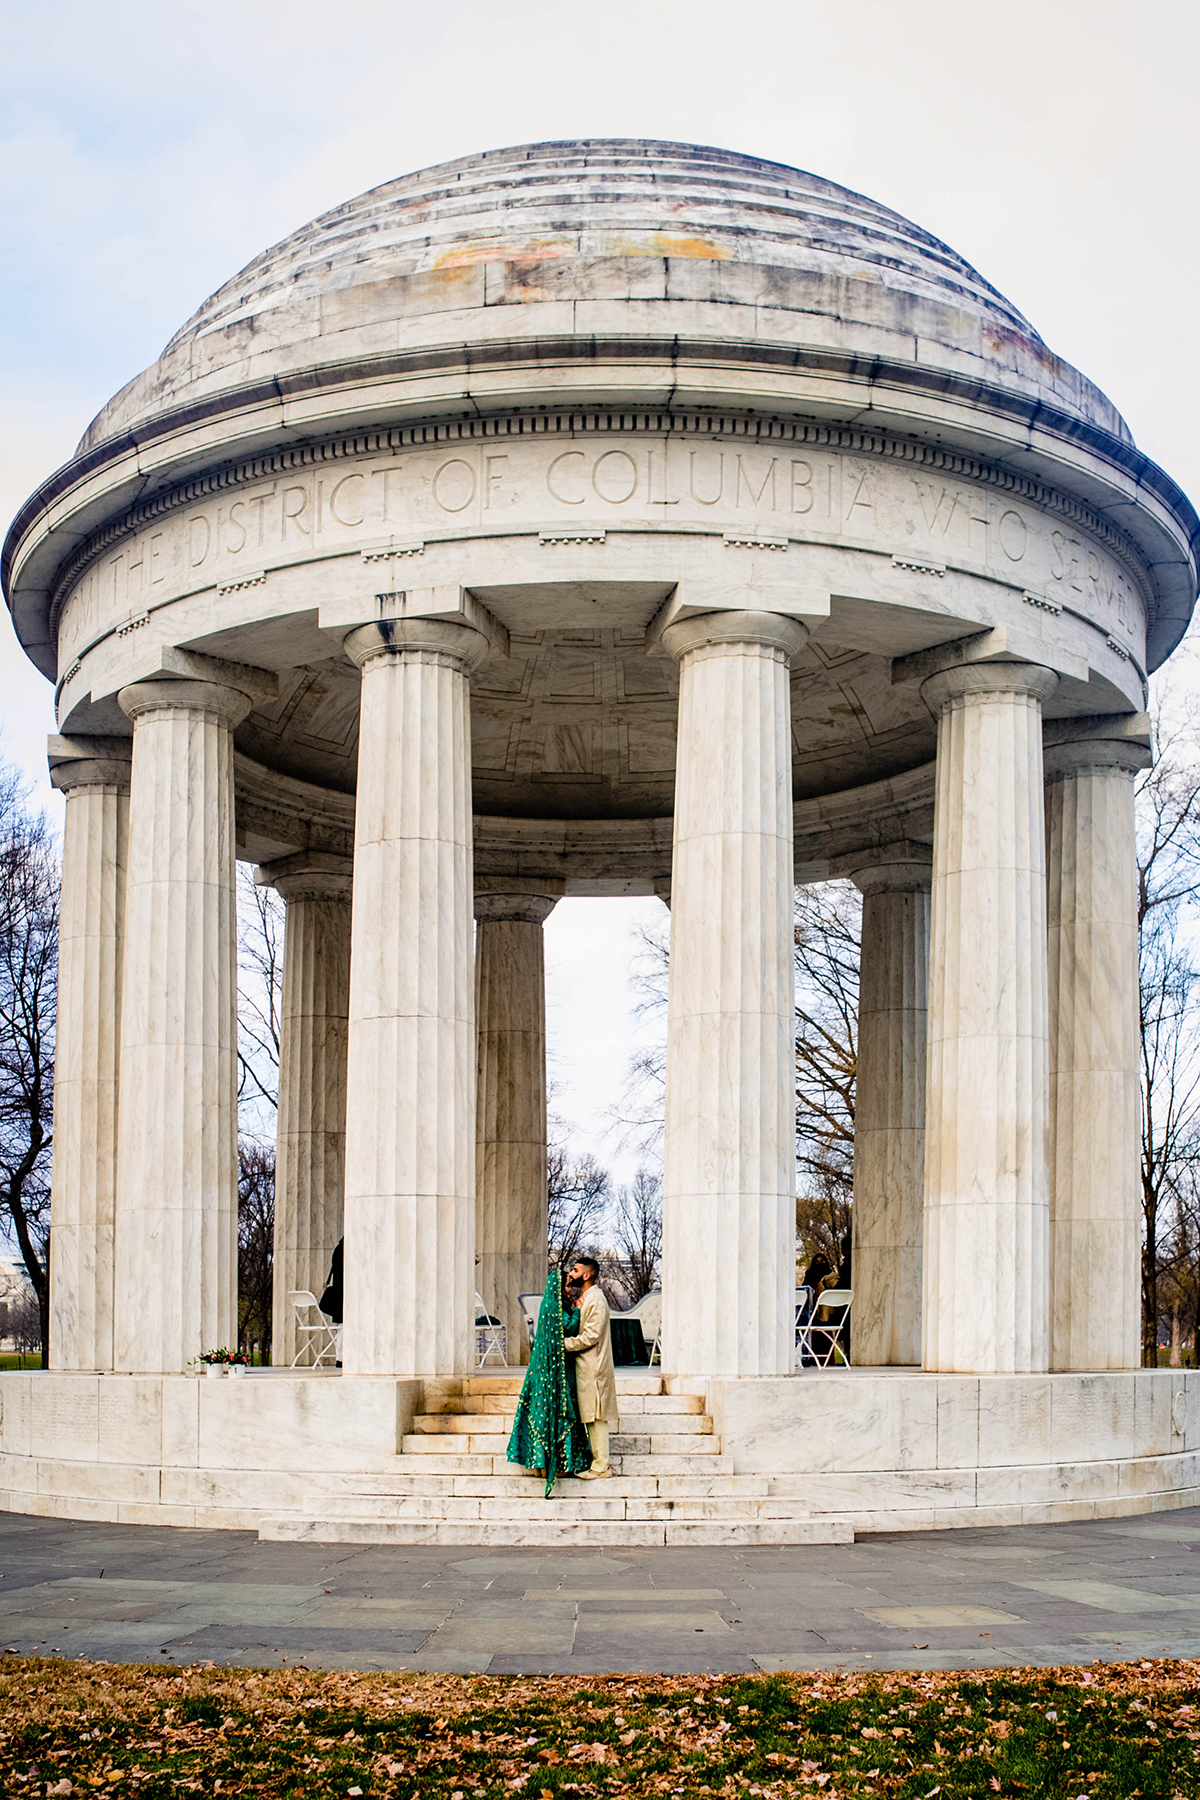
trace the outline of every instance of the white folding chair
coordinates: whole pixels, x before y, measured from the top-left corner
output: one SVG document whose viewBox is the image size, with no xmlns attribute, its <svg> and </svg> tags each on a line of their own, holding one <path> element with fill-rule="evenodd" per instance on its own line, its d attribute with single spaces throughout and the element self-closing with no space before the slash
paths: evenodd
<svg viewBox="0 0 1200 1800">
<path fill-rule="evenodd" d="M 826 1289 L 818 1294 L 810 1316 L 800 1323 L 801 1309 L 797 1304 L 796 1347 L 796 1369 L 802 1368 L 806 1364 L 827 1368 L 834 1365 L 835 1356 L 840 1356 L 843 1366 L 849 1366 L 849 1324 L 853 1293 L 852 1289 Z M 821 1322 L 821 1313 L 837 1308 L 842 1310 L 838 1321 Z"/>
<path fill-rule="evenodd" d="M 320 1367 L 327 1355 L 336 1364 L 337 1336 L 337 1325 L 321 1311 L 317 1297 L 309 1290 L 292 1291 L 289 1296 L 296 1316 L 296 1327 L 299 1343 L 291 1368 L 297 1367 L 310 1350 L 314 1352 L 313 1361 L 305 1366 Z"/>
<path fill-rule="evenodd" d="M 656 1288 L 647 1293 L 621 1316 L 630 1319 L 638 1319 L 646 1342 L 650 1346 L 649 1353 L 650 1364 L 661 1363 L 662 1309 L 662 1290 Z"/>
<path fill-rule="evenodd" d="M 530 1293 L 519 1295 L 518 1299 L 526 1324 L 529 1346 L 531 1350 L 536 1333 L 537 1321 L 543 1295 Z"/>
<path fill-rule="evenodd" d="M 801 1366 L 802 1344 L 801 1331 L 808 1322 L 812 1301 L 812 1289 L 806 1285 L 795 1287 L 795 1313 L 794 1317 L 796 1366 Z"/>
<path fill-rule="evenodd" d="M 489 1314 L 482 1296 L 476 1293 L 475 1334 L 477 1367 L 482 1368 L 490 1355 L 497 1354 L 502 1366 L 507 1366 L 506 1353 L 506 1327 Z"/>
</svg>

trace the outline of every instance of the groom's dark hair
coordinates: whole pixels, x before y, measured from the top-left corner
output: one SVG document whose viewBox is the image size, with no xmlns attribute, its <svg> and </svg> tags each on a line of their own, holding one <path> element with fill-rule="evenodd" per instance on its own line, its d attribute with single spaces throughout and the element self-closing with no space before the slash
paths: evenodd
<svg viewBox="0 0 1200 1800">
<path fill-rule="evenodd" d="M 591 1271 L 592 1278 L 598 1278 L 599 1272 L 599 1264 L 595 1258 L 585 1255 L 576 1256 L 575 1263 L 577 1266 L 581 1266 Z"/>
</svg>

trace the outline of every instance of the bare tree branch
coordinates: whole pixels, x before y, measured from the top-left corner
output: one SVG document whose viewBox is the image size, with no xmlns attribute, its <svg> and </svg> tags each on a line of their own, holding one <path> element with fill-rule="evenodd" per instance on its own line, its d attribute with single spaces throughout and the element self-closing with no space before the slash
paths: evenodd
<svg viewBox="0 0 1200 1800">
<path fill-rule="evenodd" d="M 0 1210 L 5 1228 L 15 1240 L 38 1303 L 43 1364 L 48 1349 L 50 1193 L 60 877 L 57 842 L 45 816 L 26 809 L 24 789 L 14 769 L 0 765 Z"/>
<path fill-rule="evenodd" d="M 245 1127 L 258 1137 L 278 1106 L 285 912 L 283 902 L 273 889 L 257 886 L 248 868 L 241 864 L 238 875 L 238 1029 L 239 1101 Z"/>
<path fill-rule="evenodd" d="M 633 1305 L 659 1285 L 662 1253 L 662 1175 L 654 1168 L 642 1167 L 636 1171 L 632 1185 L 618 1190 L 614 1206 L 614 1246 L 620 1265 L 619 1281 L 628 1295 L 628 1304 Z"/>
</svg>

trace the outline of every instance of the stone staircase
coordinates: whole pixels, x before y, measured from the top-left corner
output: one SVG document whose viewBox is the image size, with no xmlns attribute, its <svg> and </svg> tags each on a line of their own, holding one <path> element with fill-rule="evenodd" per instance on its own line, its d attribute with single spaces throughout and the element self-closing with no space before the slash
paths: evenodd
<svg viewBox="0 0 1200 1800">
<path fill-rule="evenodd" d="M 506 1452 L 522 1378 L 520 1370 L 425 1382 L 423 1410 L 388 1467 L 368 1473 L 317 1476 L 301 1510 L 261 1519 L 258 1535 L 266 1540 L 404 1544 L 656 1547 L 666 1545 L 806 1544 L 853 1541 L 853 1530 L 841 1520 L 813 1516 L 802 1500 L 772 1495 L 769 1478 L 734 1473 L 693 1383 L 648 1372 L 617 1374 L 620 1426 L 610 1442 L 614 1477 L 598 1482 L 560 1481 L 551 1500 L 545 1500 L 543 1482 L 507 1463 Z"/>
</svg>

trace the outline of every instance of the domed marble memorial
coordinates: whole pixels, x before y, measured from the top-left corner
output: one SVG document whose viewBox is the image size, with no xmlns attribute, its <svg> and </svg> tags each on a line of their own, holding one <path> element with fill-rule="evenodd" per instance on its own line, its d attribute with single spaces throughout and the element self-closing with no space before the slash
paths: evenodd
<svg viewBox="0 0 1200 1800">
<path fill-rule="evenodd" d="M 867 1528 L 1120 1512 L 1199 1499 L 1200 1376 L 1139 1370 L 1138 1143 L 1133 777 L 1147 759 L 1146 681 L 1186 630 L 1197 589 L 1197 515 L 1104 397 L 956 252 L 884 206 L 810 174 L 717 149 L 623 140 L 532 145 L 470 157 L 387 183 L 319 218 L 255 260 L 204 303 L 21 509 L 4 548 L 4 589 L 25 650 L 56 691 L 51 768 L 66 805 L 49 1374 L 0 1376 L 4 1489 L 13 1508 L 402 1541 L 804 1542 Z M 517 1377 L 474 1371 L 475 1292 L 505 1324 L 510 1364 L 525 1335 L 518 1295 L 544 1285 L 546 1178 L 542 923 L 562 895 L 659 894 L 671 904 L 662 1369 L 623 1378 L 617 1470 L 603 1500 L 544 1500 L 502 1457 Z M 795 1370 L 792 886 L 850 876 L 865 897 L 854 1208 L 854 1368 Z M 275 1367 L 241 1383 L 194 1381 L 193 1359 L 236 1335 L 235 862 L 284 895 L 287 917 L 277 1185 Z M 345 1235 L 344 1370 L 297 1370 L 294 1291 L 316 1290 Z"/>
</svg>

